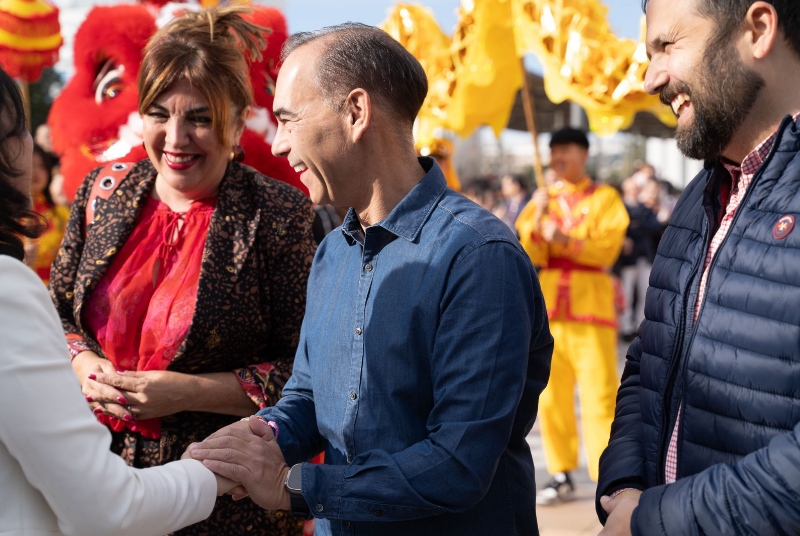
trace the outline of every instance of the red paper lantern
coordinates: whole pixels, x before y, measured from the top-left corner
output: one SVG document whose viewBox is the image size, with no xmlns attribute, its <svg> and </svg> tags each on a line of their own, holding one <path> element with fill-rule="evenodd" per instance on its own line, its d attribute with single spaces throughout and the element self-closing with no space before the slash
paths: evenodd
<svg viewBox="0 0 800 536">
<path fill-rule="evenodd" d="M 30 83 L 39 79 L 43 68 L 54 65 L 58 58 L 58 50 L 63 42 L 60 32 L 57 7 L 43 0 L 0 0 L 0 64 L 7 73 L 18 80 Z"/>
</svg>

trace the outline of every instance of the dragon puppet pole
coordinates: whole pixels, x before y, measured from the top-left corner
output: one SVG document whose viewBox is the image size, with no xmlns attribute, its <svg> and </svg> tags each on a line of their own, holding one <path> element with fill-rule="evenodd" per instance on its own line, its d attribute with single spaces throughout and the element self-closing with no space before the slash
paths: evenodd
<svg viewBox="0 0 800 536">
<path fill-rule="evenodd" d="M 522 72 L 522 100 L 527 129 L 531 133 L 533 142 L 533 169 L 537 187 L 544 187 L 544 179 L 538 144 L 538 134 L 535 122 L 534 111 L 534 104 L 530 87 L 528 83 L 528 76 L 524 61 L 524 57 L 520 57 L 520 64 Z"/>
<path fill-rule="evenodd" d="M 26 121 L 26 127 L 30 133 L 31 125 L 31 108 L 29 86 L 28 82 L 23 80 L 19 80 L 18 83 L 21 93 L 24 106 Z"/>
</svg>

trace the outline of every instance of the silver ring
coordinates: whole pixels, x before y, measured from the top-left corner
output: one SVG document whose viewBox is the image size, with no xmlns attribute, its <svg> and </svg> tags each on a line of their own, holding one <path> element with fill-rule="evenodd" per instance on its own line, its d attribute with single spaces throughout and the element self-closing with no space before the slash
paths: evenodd
<svg viewBox="0 0 800 536">
<path fill-rule="evenodd" d="M 130 405 L 126 406 L 129 413 L 132 415 L 132 410 Z"/>
</svg>

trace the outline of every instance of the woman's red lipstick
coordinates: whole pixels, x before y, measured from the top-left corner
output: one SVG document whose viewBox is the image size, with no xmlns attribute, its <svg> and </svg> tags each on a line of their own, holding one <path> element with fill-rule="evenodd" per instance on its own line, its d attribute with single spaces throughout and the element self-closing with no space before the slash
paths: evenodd
<svg viewBox="0 0 800 536">
<path fill-rule="evenodd" d="M 175 153 L 171 153 L 163 151 L 165 157 L 164 159 L 168 167 L 173 170 L 186 170 L 196 163 L 200 156 L 197 154 Z M 190 159 L 179 163 L 172 160 L 173 158 Z"/>
</svg>

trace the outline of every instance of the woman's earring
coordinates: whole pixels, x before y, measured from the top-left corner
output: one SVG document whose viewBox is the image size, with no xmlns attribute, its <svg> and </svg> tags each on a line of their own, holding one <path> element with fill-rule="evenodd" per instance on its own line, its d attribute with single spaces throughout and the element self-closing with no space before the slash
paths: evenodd
<svg viewBox="0 0 800 536">
<path fill-rule="evenodd" d="M 234 161 L 240 163 L 244 161 L 245 157 L 245 152 L 243 148 L 239 145 L 234 145 L 230 154 L 229 161 Z"/>
</svg>

